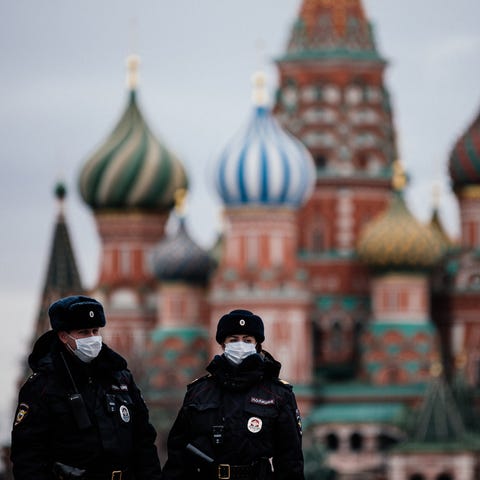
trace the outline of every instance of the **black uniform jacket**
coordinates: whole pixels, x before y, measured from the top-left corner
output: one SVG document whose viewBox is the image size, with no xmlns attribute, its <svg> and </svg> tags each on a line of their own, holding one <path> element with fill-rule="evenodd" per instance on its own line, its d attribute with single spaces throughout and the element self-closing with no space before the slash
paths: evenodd
<svg viewBox="0 0 480 480">
<path fill-rule="evenodd" d="M 111 478 L 111 471 L 129 469 L 132 478 L 139 480 L 161 480 L 161 470 L 155 443 L 156 433 L 149 421 L 148 411 L 124 359 L 104 344 L 98 357 L 88 364 L 81 361 L 66 351 L 54 332 L 49 331 L 38 339 L 29 358 L 29 364 L 33 373 L 20 390 L 19 399 L 12 432 L 11 455 L 15 480 L 51 480 L 53 463 L 57 462 L 84 469 L 93 474 L 106 473 L 106 478 Z M 87 426 L 81 416 L 82 408 L 78 401 L 71 398 L 78 390 L 84 400 L 87 416 Z M 65 365 L 65 360 L 73 378 L 73 382 Z"/>
<path fill-rule="evenodd" d="M 210 374 L 195 381 L 188 386 L 182 407 L 170 432 L 168 440 L 168 459 L 163 470 L 164 480 L 211 479 L 213 469 L 198 456 L 192 454 L 186 448 L 187 444 L 191 444 L 213 459 L 216 464 L 249 465 L 262 458 L 271 459 L 274 472 L 257 478 L 269 478 L 277 480 L 303 480 L 303 457 L 301 445 L 301 420 L 291 385 L 278 379 L 280 364 L 264 351 L 264 358 L 258 354 L 250 355 L 236 368 L 223 356 L 216 356 L 207 368 Z M 220 442 L 217 446 L 214 439 Z"/>
</svg>

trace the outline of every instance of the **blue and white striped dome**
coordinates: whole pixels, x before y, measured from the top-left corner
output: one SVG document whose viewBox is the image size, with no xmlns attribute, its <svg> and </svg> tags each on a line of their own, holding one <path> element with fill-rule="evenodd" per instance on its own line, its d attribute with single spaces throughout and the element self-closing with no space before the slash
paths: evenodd
<svg viewBox="0 0 480 480">
<path fill-rule="evenodd" d="M 281 127 L 265 105 L 264 77 L 256 75 L 255 109 L 249 123 L 225 148 L 219 159 L 215 176 L 217 190 L 226 206 L 258 205 L 298 207 L 308 199 L 314 186 L 316 173 L 312 157 L 302 143 Z"/>
</svg>

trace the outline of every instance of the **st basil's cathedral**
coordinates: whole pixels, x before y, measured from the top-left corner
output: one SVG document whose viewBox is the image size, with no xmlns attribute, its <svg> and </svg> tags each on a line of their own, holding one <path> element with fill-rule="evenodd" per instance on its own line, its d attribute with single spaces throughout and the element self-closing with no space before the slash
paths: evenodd
<svg viewBox="0 0 480 480">
<path fill-rule="evenodd" d="M 293 384 L 303 419 L 306 479 L 373 480 L 475 480 L 480 478 L 480 420 L 478 407 L 480 374 L 480 115 L 454 144 L 448 154 L 451 185 L 459 206 L 461 231 L 458 242 L 448 237 L 435 205 L 428 225 L 418 221 L 403 198 L 408 176 L 397 153 L 394 115 L 384 77 L 387 63 L 377 50 L 374 34 L 361 0 L 302 0 L 285 51 L 275 59 L 279 86 L 271 103 L 264 73 L 253 75 L 253 103 L 250 114 L 235 137 L 219 140 L 222 151 L 214 168 L 215 186 L 222 203 L 223 230 L 209 250 L 200 247 L 189 235 L 184 208 L 190 177 L 182 162 L 146 123 L 139 106 L 138 57 L 128 57 L 129 88 L 124 112 L 109 135 L 80 168 L 78 184 L 82 199 L 92 211 L 101 243 L 99 276 L 90 290 L 82 285 L 63 208 L 59 210 L 33 339 L 49 328 L 47 309 L 51 302 L 64 295 L 87 293 L 103 303 L 109 320 L 103 335 L 106 343 L 126 356 L 140 384 L 159 435 L 159 448 L 164 462 L 165 442 L 188 383 L 202 374 L 210 357 L 219 352 L 213 335 L 220 315 L 237 308 L 246 308 L 261 316 L 266 326 L 264 347 L 282 363 L 282 378 Z M 65 201 L 65 188 L 59 184 L 55 193 L 61 204 Z"/>
</svg>

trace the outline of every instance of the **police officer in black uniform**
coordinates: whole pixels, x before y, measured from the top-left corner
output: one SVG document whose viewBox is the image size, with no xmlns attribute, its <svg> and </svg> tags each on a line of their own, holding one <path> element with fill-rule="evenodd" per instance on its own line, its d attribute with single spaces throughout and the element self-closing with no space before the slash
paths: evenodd
<svg viewBox="0 0 480 480">
<path fill-rule="evenodd" d="M 102 305 L 94 299 L 83 296 L 73 296 L 59 299 L 49 307 L 49 315 L 52 328 L 37 340 L 29 357 L 29 364 L 33 373 L 21 388 L 12 432 L 11 455 L 15 480 L 81 479 L 86 480 L 158 480 L 162 478 L 157 449 L 155 445 L 156 432 L 150 423 L 148 411 L 124 359 L 102 342 L 99 330 L 106 322 Z"/>
<path fill-rule="evenodd" d="M 217 479 L 304 480 L 301 442 L 301 421 L 292 386 L 278 378 L 281 364 L 260 347 L 264 339 L 264 326 L 260 317 L 247 310 L 235 310 L 221 317 L 217 327 L 216 339 L 224 351 L 222 355 L 216 355 L 207 368 L 209 374 L 189 384 L 183 404 L 168 437 L 168 458 L 163 470 L 164 480 Z"/>
</svg>

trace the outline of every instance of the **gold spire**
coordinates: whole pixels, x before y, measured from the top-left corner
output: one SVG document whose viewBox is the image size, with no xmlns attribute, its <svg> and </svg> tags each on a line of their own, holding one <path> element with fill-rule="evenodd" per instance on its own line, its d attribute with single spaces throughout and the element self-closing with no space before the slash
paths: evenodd
<svg viewBox="0 0 480 480">
<path fill-rule="evenodd" d="M 465 351 L 463 349 L 455 358 L 455 367 L 459 370 L 461 370 L 465 368 L 467 364 L 467 355 Z"/>
<path fill-rule="evenodd" d="M 266 79 L 266 75 L 262 70 L 257 72 L 252 75 L 253 89 L 252 98 L 254 105 L 262 107 L 267 105 L 267 98 Z"/>
<path fill-rule="evenodd" d="M 139 77 L 138 72 L 140 61 L 139 55 L 131 54 L 127 58 L 127 85 L 130 90 L 135 90 L 138 85 L 138 79 Z"/>
<path fill-rule="evenodd" d="M 404 168 L 402 164 L 399 160 L 393 161 L 393 170 L 392 185 L 395 191 L 403 191 L 407 183 L 407 177 Z"/>
<path fill-rule="evenodd" d="M 433 184 L 432 193 L 433 208 L 438 210 L 440 203 L 441 191 L 441 187 L 439 183 L 437 182 Z"/>
</svg>

